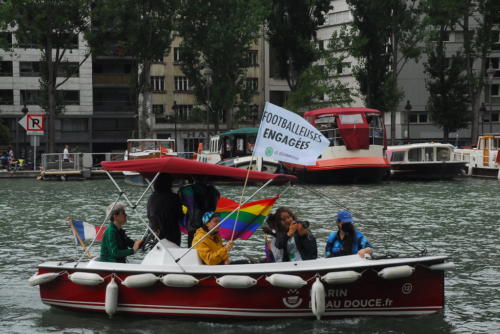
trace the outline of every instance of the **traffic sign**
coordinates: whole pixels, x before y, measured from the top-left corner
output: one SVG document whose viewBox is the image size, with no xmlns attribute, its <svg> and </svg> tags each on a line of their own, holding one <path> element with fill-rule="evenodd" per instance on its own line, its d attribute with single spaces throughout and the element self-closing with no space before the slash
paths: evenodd
<svg viewBox="0 0 500 334">
<path fill-rule="evenodd" d="M 44 114 L 26 114 L 19 122 L 20 125 L 27 131 L 27 135 L 42 135 L 44 134 L 45 116 Z"/>
</svg>

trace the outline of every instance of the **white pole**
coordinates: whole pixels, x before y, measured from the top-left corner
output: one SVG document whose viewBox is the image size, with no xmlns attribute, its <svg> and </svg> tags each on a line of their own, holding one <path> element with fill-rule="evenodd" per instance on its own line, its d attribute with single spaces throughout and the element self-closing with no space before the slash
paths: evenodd
<svg viewBox="0 0 500 334">
<path fill-rule="evenodd" d="M 34 151 L 34 160 L 33 171 L 36 171 L 36 152 L 37 144 L 36 146 L 37 142 L 37 137 L 35 137 L 37 136 L 33 137 Z"/>
</svg>

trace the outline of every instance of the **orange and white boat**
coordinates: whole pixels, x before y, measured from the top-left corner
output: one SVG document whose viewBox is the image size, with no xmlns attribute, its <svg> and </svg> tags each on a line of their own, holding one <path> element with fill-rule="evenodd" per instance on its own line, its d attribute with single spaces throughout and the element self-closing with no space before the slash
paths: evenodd
<svg viewBox="0 0 500 334">
<path fill-rule="evenodd" d="M 377 110 L 357 107 L 347 108 L 326 108 L 306 112 L 303 117 L 318 129 L 330 142 L 329 146 L 318 159 L 315 165 L 308 166 L 292 164 L 285 164 L 287 171 L 297 176 L 304 182 L 325 184 L 338 183 L 363 183 L 378 182 L 389 173 L 390 165 L 385 155 L 386 145 L 386 139 L 382 112 Z"/>
<path fill-rule="evenodd" d="M 487 134 L 479 136 L 476 148 L 466 149 L 455 149 L 454 152 L 456 158 L 467 163 L 467 173 L 469 176 L 488 177 L 495 178 L 500 180 L 500 134 Z"/>
</svg>

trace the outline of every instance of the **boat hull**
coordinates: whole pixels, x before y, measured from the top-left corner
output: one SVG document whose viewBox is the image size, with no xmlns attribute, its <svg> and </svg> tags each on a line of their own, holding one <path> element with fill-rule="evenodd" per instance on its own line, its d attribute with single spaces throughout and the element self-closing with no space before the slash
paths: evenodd
<svg viewBox="0 0 500 334">
<path fill-rule="evenodd" d="M 387 167 L 347 167 L 349 168 L 321 169 L 310 169 L 292 170 L 291 174 L 296 175 L 302 182 L 314 184 L 344 184 L 367 183 L 375 183 L 379 182 L 389 173 L 390 169 Z"/>
<path fill-rule="evenodd" d="M 113 276 L 118 285 L 118 295 L 117 314 L 147 314 L 160 316 L 225 318 L 236 319 L 259 318 L 314 318 L 311 307 L 311 288 L 316 278 L 334 270 L 305 271 L 289 272 L 287 274 L 299 276 L 308 282 L 303 288 L 293 289 L 274 286 L 265 279 L 266 273 L 246 273 L 258 281 L 256 285 L 243 289 L 225 288 L 216 283 L 216 277 L 221 274 L 191 274 L 200 280 L 197 286 L 186 288 L 169 287 L 158 281 L 148 288 L 129 288 L 120 283 L 127 277 L 138 272 L 94 271 L 106 280 L 97 286 L 86 286 L 74 283 L 68 277 L 75 269 L 63 268 L 46 268 L 39 266 L 39 274 L 54 272 L 61 273 L 56 279 L 40 286 L 41 299 L 45 304 L 57 307 L 86 311 L 105 312 L 106 286 Z M 444 272 L 429 270 L 429 265 L 443 262 L 443 260 L 411 263 L 416 271 L 407 278 L 383 279 L 377 274 L 383 267 L 375 266 L 353 269 L 362 274 L 361 278 L 352 283 L 331 285 L 324 283 L 326 308 L 323 317 L 394 316 L 427 314 L 442 311 L 444 303 Z M 162 272 L 154 275 L 162 276 Z"/>
<path fill-rule="evenodd" d="M 435 162 L 433 163 L 405 163 L 391 164 L 391 179 L 395 179 L 402 180 L 406 179 L 423 180 L 444 180 L 451 179 L 458 176 L 463 175 L 466 169 L 466 162 Z"/>
</svg>

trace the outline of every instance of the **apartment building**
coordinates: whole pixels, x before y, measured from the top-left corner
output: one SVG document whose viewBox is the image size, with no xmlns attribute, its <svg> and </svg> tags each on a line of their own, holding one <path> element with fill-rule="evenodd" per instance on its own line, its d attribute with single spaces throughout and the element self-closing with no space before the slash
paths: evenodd
<svg viewBox="0 0 500 334">
<path fill-rule="evenodd" d="M 208 143 L 210 136 L 215 135 L 213 125 L 207 122 L 208 115 L 204 106 L 199 105 L 192 90 L 192 85 L 181 69 L 182 58 L 179 47 L 182 39 L 177 36 L 173 41 L 168 55 L 154 63 L 151 67 L 151 85 L 152 89 L 150 113 L 147 121 L 153 138 L 171 138 L 176 140 L 178 152 L 192 152 L 197 150 L 199 143 Z M 264 40 L 260 38 L 249 51 L 249 66 L 247 70 L 247 83 L 256 91 L 248 107 L 252 112 L 252 117 L 240 121 L 237 126 L 249 126 L 256 125 L 258 116 L 263 109 L 266 98 L 265 64 Z M 219 122 L 219 131 L 227 130 L 225 123 Z M 142 104 L 138 103 L 140 109 Z"/>
</svg>

